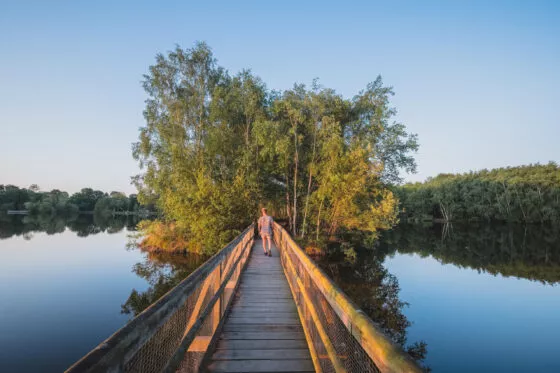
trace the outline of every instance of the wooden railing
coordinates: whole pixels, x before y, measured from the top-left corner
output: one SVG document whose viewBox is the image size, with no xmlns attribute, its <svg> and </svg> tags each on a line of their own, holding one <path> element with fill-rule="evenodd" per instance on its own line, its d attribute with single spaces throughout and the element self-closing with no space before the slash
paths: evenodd
<svg viewBox="0 0 560 373">
<path fill-rule="evenodd" d="M 298 309 L 315 368 L 316 372 L 378 372 L 387 373 L 418 372 L 422 371 L 415 361 L 397 345 L 393 343 L 369 317 L 363 313 L 302 250 L 282 227 L 275 223 L 274 228 L 274 240 L 281 253 L 282 264 Z"/>
<path fill-rule="evenodd" d="M 216 331 L 223 324 L 224 317 L 239 283 L 240 275 L 244 268 L 254 240 L 254 225 L 251 225 L 241 234 L 174 288 L 67 370 L 66 373 L 121 372 L 195 372 L 200 368 L 206 352 L 215 343 Z"/>
</svg>

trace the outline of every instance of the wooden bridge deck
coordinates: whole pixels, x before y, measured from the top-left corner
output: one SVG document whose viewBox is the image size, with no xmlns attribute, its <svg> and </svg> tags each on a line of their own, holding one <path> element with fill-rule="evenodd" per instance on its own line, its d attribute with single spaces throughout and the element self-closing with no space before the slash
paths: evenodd
<svg viewBox="0 0 560 373">
<path fill-rule="evenodd" d="M 208 372 L 315 372 L 295 303 L 283 270 L 278 251 L 273 243 L 272 257 L 263 255 L 262 240 L 256 240 L 246 268 L 242 275 L 239 289 L 233 302 L 230 313 L 224 324 L 221 336 L 206 368 Z"/>
</svg>

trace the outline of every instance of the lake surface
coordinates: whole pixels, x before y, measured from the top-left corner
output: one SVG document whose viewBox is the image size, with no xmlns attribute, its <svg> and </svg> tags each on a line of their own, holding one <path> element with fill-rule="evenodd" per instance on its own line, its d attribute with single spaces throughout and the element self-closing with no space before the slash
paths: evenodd
<svg viewBox="0 0 560 373">
<path fill-rule="evenodd" d="M 556 227 L 494 225 L 442 226 L 401 225 L 376 241 L 364 236 L 347 236 L 343 245 L 331 244 L 339 252 L 320 260 L 321 267 L 395 340 L 406 348 L 413 347 L 413 353 L 435 372 L 560 372 L 559 345 L 560 315 L 560 233 Z M 126 247 L 136 222 L 125 219 L 102 221 L 89 216 L 82 216 L 72 221 L 16 217 L 0 218 L 0 372 L 61 372 L 147 307 L 202 263 L 205 258 L 150 255 Z M 343 249 L 355 248 L 358 257 L 344 256 Z"/>
<path fill-rule="evenodd" d="M 353 299 L 384 327 L 387 333 L 404 346 L 422 341 L 425 354 L 424 364 L 437 372 L 560 372 L 560 236 L 558 228 L 535 226 L 495 225 L 433 225 L 429 226 L 403 225 L 383 235 L 380 243 L 374 248 L 365 249 L 364 238 L 354 239 L 354 248 L 362 248 L 355 262 L 333 257 L 323 260 L 322 266 Z"/>
<path fill-rule="evenodd" d="M 61 372 L 125 324 L 130 319 L 158 298 L 199 265 L 201 258 L 183 258 L 179 260 L 157 256 L 150 257 L 136 249 L 127 250 L 127 245 L 134 222 L 120 219 L 103 222 L 96 221 L 90 216 L 82 216 L 77 220 L 70 222 L 47 219 L 40 221 L 26 217 L 10 217 L 0 222 L 0 372 Z"/>
</svg>

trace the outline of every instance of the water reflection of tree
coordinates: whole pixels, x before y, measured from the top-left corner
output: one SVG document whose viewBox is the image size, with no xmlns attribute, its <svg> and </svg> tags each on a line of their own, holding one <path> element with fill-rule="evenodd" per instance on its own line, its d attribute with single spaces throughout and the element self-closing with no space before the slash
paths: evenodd
<svg viewBox="0 0 560 373">
<path fill-rule="evenodd" d="M 9 238 L 13 236 L 22 236 L 27 239 L 32 239 L 33 233 L 42 232 L 50 235 L 54 234 L 63 233 L 67 228 L 71 231 L 76 233 L 80 237 L 86 237 L 90 235 L 105 232 L 110 234 L 120 232 L 126 227 L 128 231 L 136 230 L 136 226 L 138 222 L 138 218 L 134 216 L 100 216 L 83 214 L 66 217 L 54 215 L 30 215 L 24 216 L 0 214 L 0 239 Z"/>
<path fill-rule="evenodd" d="M 384 258 L 376 255 L 370 251 L 358 248 L 358 254 L 355 260 L 345 260 L 343 256 L 339 254 L 331 255 L 318 261 L 320 265 L 334 281 L 372 320 L 376 322 L 393 341 L 401 346 L 414 358 L 419 361 L 424 360 L 427 353 L 427 345 L 424 341 L 407 344 L 407 329 L 411 324 L 404 314 L 403 309 L 409 303 L 399 300 L 400 287 L 397 278 L 388 272 L 382 264 Z M 353 244 L 358 243 L 354 240 Z"/>
<path fill-rule="evenodd" d="M 147 290 L 140 292 L 135 289 L 132 290 L 130 295 L 126 302 L 122 305 L 121 312 L 125 314 L 130 314 L 136 316 L 170 290 L 202 264 L 208 258 L 201 256 L 192 254 L 184 255 L 174 255 L 166 253 L 148 253 L 145 260 L 134 265 L 133 270 L 134 273 L 148 282 L 149 286 Z"/>
<path fill-rule="evenodd" d="M 13 236 L 18 236 L 22 235 L 27 239 L 31 239 L 34 232 L 44 232 L 50 235 L 64 232 L 67 220 L 62 217 L 54 217 L 41 215 L 31 216 L 12 216 L 3 214 L 0 218 L 0 238 L 9 238 Z"/>
<path fill-rule="evenodd" d="M 560 228 L 556 226 L 538 225 L 540 226 L 497 224 L 474 224 L 464 225 L 454 224 L 452 228 L 441 225 L 402 225 L 386 233 L 379 248 L 383 253 L 391 254 L 397 251 L 403 253 L 416 253 L 422 256 L 432 256 L 443 263 L 448 263 L 465 268 L 470 268 L 495 275 L 512 276 L 551 284 L 560 282 Z"/>
</svg>

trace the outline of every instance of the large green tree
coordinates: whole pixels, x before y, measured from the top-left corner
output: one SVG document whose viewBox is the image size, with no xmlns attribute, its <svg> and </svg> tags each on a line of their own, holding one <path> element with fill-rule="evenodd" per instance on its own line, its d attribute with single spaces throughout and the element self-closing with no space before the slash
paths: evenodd
<svg viewBox="0 0 560 373">
<path fill-rule="evenodd" d="M 149 96 L 145 109 L 146 126 L 141 129 L 139 142 L 134 145 L 134 155 L 145 172 L 134 179 L 139 191 L 139 199 L 144 203 L 155 200 L 164 214 L 165 223 L 173 226 L 174 235 L 188 237 L 189 251 L 206 252 L 219 246 L 239 233 L 241 228 L 250 222 L 258 201 L 257 165 L 254 156 L 255 146 L 252 130 L 256 122 L 265 119 L 266 92 L 263 83 L 246 70 L 234 77 L 218 66 L 208 46 L 200 42 L 195 48 L 188 50 L 177 48 L 166 56 L 157 55 L 156 64 L 150 67 L 150 73 L 145 76 L 144 87 Z"/>
<path fill-rule="evenodd" d="M 292 233 L 304 236 L 312 231 L 325 230 L 334 235 L 341 228 L 375 230 L 390 227 L 396 220 L 396 201 L 386 184 L 398 181 L 401 168 L 413 172 L 415 165 L 410 153 L 417 148 L 416 137 L 406 133 L 404 126 L 393 121 L 395 111 L 388 105 L 392 90 L 384 85 L 379 77 L 351 101 L 314 83 L 309 91 L 303 84 L 283 92 L 269 91 L 260 79 L 247 70 L 233 76 L 218 65 L 209 47 L 199 42 L 194 48 L 185 50 L 178 47 L 165 55 L 158 55 L 145 78 L 144 87 L 148 95 L 145 113 L 146 125 L 140 129 L 139 141 L 133 145 L 133 153 L 143 171 L 134 178 L 141 203 L 156 202 L 163 213 L 163 219 L 144 226 L 149 234 L 145 245 L 160 246 L 161 240 L 149 240 L 159 232 L 167 237 L 177 237 L 186 251 L 209 252 L 217 249 L 255 218 L 259 205 L 267 205 L 276 216 L 287 219 Z"/>
</svg>

